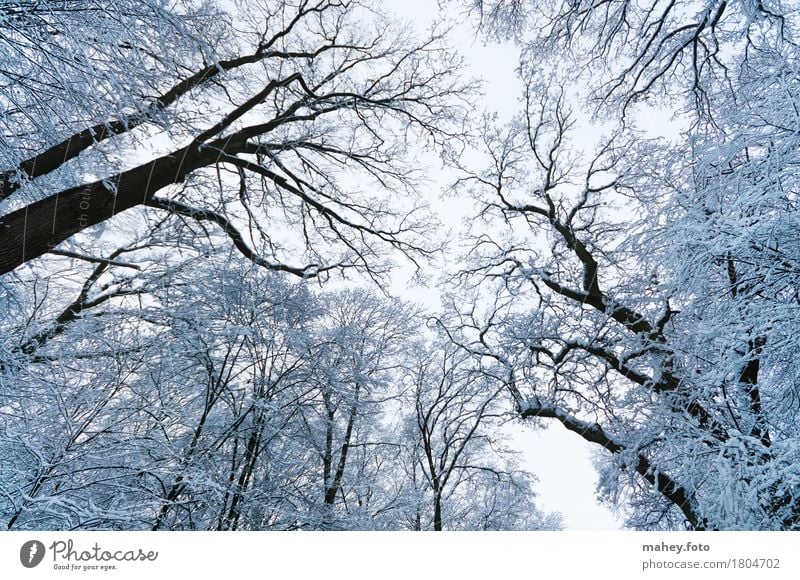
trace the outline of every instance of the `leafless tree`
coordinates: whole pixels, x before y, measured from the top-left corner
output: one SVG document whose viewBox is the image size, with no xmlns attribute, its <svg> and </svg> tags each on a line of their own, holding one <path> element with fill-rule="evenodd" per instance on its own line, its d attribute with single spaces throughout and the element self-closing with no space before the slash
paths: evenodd
<svg viewBox="0 0 800 580">
<path fill-rule="evenodd" d="M 2 62 L 6 84 L 0 98 L 8 113 L 3 117 L 2 192 L 5 207 L 0 235 L 0 274 L 63 246 L 64 241 L 133 208 L 150 208 L 151 213 L 170 215 L 195 233 L 210 230 L 226 237 L 239 252 L 262 267 L 308 277 L 350 266 L 379 277 L 385 271 L 384 252 L 389 247 L 417 259 L 436 248 L 424 240 L 430 226 L 411 188 L 415 178 L 406 152 L 411 138 L 433 147 L 458 137 L 469 85 L 462 82 L 458 59 L 444 48 L 443 29 L 420 40 L 360 3 L 349 0 L 282 0 L 222 7 L 207 2 L 199 12 L 177 5 L 171 13 L 161 2 L 121 3 L 87 0 L 79 2 L 20 2 L 4 8 L 0 38 L 10 49 Z M 19 54 L 36 63 L 25 83 L 16 78 Z M 159 26 L 173 42 L 143 42 Z M 93 98 L 72 90 L 73 86 L 102 92 Z M 143 68 L 127 75 L 131 54 Z M 105 36 L 97 47 L 89 30 Z M 306 258 L 302 264 L 289 263 L 297 255 Z M 76 20 L 84 23 L 77 31 L 70 29 Z"/>
</svg>

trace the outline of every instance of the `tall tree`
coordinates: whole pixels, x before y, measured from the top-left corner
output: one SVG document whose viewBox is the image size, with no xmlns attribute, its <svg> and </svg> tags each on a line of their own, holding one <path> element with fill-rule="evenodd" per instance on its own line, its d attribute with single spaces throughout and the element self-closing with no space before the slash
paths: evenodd
<svg viewBox="0 0 800 580">
<path fill-rule="evenodd" d="M 573 2 L 556 4 L 526 48 L 520 70 L 525 86 L 525 110 L 508 130 L 486 129 L 485 146 L 490 162 L 484 172 L 469 171 L 460 184 L 471 188 L 484 203 L 483 215 L 507 233 L 475 236 L 472 273 L 484 280 L 495 301 L 486 316 L 462 309 L 455 320 L 465 332 L 456 339 L 479 355 L 493 357 L 523 416 L 553 419 L 609 452 L 602 480 L 604 494 L 630 505 L 629 525 L 642 528 L 745 529 L 795 529 L 800 521 L 800 490 L 796 487 L 797 416 L 794 326 L 797 320 L 796 201 L 796 108 L 797 86 L 792 72 L 797 54 L 793 24 L 798 14 L 786 6 L 756 2 L 658 2 L 648 5 L 622 0 L 615 2 Z M 587 83 L 590 92 L 583 104 L 620 126 L 593 151 L 570 137 L 578 122 L 569 105 L 576 81 Z M 657 140 L 634 126 L 653 103 L 674 105 L 683 129 L 679 140 Z M 485 2 L 484 13 L 501 17 L 514 6 L 522 10 L 526 2 Z M 572 62 L 569 70 L 552 61 L 553 54 Z"/>
<path fill-rule="evenodd" d="M 370 487 L 348 479 L 354 454 L 365 474 L 365 454 L 349 451 L 355 444 L 371 446 L 361 403 L 373 388 L 346 366 L 361 355 L 370 357 L 364 368 L 389 355 L 389 347 L 362 352 L 317 333 L 324 311 L 305 286 L 290 287 L 280 273 L 309 278 L 350 268 L 383 282 L 394 254 L 421 259 L 438 247 L 417 186 L 416 145 L 431 152 L 460 137 L 472 84 L 461 77 L 461 64 L 438 28 L 420 37 L 366 3 L 351 0 L 167 1 L 58 0 L 4 3 L 0 10 L 0 264 L 3 297 L 2 406 L 8 427 L 3 436 L 2 516 L 8 527 L 226 529 L 319 527 L 343 495 Z M 313 438 L 303 428 L 304 411 L 318 404 L 322 392 L 333 412 L 327 473 L 320 478 Z M 326 384 L 321 373 L 326 368 L 345 385 Z M 325 346 L 346 358 L 334 365 Z M 240 258 L 266 272 L 245 268 Z"/>
<path fill-rule="evenodd" d="M 378 276 L 384 272 L 383 253 L 390 248 L 418 257 L 433 249 L 423 238 L 429 225 L 410 190 L 414 175 L 406 151 L 409 138 L 433 146 L 458 136 L 469 84 L 461 81 L 458 58 L 446 50 L 442 30 L 420 39 L 355 0 L 284 0 L 218 4 L 211 2 L 118 2 L 83 0 L 76 2 L 15 2 L 0 10 L 2 139 L 0 154 L 3 212 L 0 236 L 0 274 L 48 253 L 75 235 L 133 208 L 145 208 L 223 234 L 238 251 L 262 267 L 309 277 L 333 269 L 354 267 Z"/>
<path fill-rule="evenodd" d="M 412 528 L 439 531 L 447 529 L 498 530 L 509 529 L 560 529 L 559 515 L 544 516 L 535 506 L 532 486 L 534 478 L 519 467 L 512 453 L 508 451 L 503 440 L 502 425 L 509 417 L 505 399 L 499 395 L 504 386 L 488 379 L 466 353 L 439 336 L 437 341 L 418 342 L 407 372 L 411 390 L 404 430 L 407 438 L 404 468 L 416 496 L 409 513 Z"/>
<path fill-rule="evenodd" d="M 385 412 L 384 407 L 397 396 L 393 385 L 401 365 L 403 346 L 416 332 L 417 314 L 411 306 L 402 302 L 382 299 L 364 290 L 346 290 L 323 295 L 328 307 L 315 322 L 318 328 L 313 333 L 315 339 L 307 354 L 314 367 L 314 374 L 306 383 L 308 391 L 301 406 L 300 415 L 310 444 L 316 452 L 321 469 L 320 485 L 321 497 L 316 507 L 322 514 L 321 522 L 314 523 L 324 530 L 365 525 L 358 522 L 363 506 L 361 495 L 366 482 L 358 480 L 354 458 L 358 448 L 388 446 L 383 452 L 391 452 L 393 441 L 383 433 L 380 424 Z"/>
</svg>

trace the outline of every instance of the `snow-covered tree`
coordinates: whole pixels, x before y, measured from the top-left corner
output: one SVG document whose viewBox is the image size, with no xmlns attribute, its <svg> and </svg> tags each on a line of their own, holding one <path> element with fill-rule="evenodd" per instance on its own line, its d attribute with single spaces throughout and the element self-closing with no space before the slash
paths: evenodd
<svg viewBox="0 0 800 580">
<path fill-rule="evenodd" d="M 55 0 L 6 2 L 0 8 L 0 260 L 3 320 L 0 362 L 0 407 L 3 417 L 0 515 L 8 528 L 276 529 L 392 526 L 390 515 L 380 524 L 370 523 L 389 506 L 368 508 L 365 498 L 385 474 L 372 466 L 390 464 L 377 426 L 388 369 L 381 366 L 396 354 L 402 310 L 367 295 L 340 310 L 303 284 L 286 281 L 288 273 L 306 279 L 352 270 L 383 283 L 393 257 L 407 255 L 415 264 L 439 246 L 417 185 L 416 152 L 435 152 L 463 137 L 462 120 L 473 88 L 439 27 L 420 36 L 366 2 L 330 0 L 209 1 L 205 0 Z"/>
<path fill-rule="evenodd" d="M 558 529 L 562 526 L 558 514 L 545 515 L 535 506 L 533 489 L 534 477 L 520 468 L 516 459 L 504 440 L 502 425 L 511 418 L 505 398 L 500 396 L 503 385 L 487 379 L 468 354 L 441 336 L 417 344 L 408 368 L 407 380 L 410 390 L 404 428 L 406 438 L 403 467 L 412 492 L 408 518 L 411 529 L 456 530 L 531 530 Z"/>
<path fill-rule="evenodd" d="M 72 250 L 83 238 L 74 235 L 102 224 L 129 224 L 113 217 L 125 212 L 140 229 L 145 215 L 181 221 L 194 236 L 210 231 L 226 237 L 240 253 L 262 267 L 311 277 L 330 270 L 354 268 L 378 277 L 385 272 L 388 249 L 419 258 L 436 247 L 427 236 L 430 223 L 412 186 L 416 176 L 409 141 L 434 148 L 459 137 L 470 84 L 461 80 L 459 59 L 445 47 L 444 31 L 436 30 L 421 38 L 357 0 L 272 0 L 265 2 L 135 1 L 84 0 L 5 3 L 0 10 L 0 195 L 3 201 L 0 237 L 0 274 L 54 251 Z"/>
<path fill-rule="evenodd" d="M 413 404 L 406 406 L 408 370 L 422 353 L 408 347 L 418 342 L 423 320 L 410 305 L 363 289 L 321 290 L 283 274 L 267 271 L 229 250 L 175 262 L 172 246 L 166 248 L 160 261 L 155 245 L 144 246 L 153 266 L 142 272 L 123 262 L 136 248 L 122 247 L 110 261 L 99 263 L 89 280 L 62 299 L 66 308 L 40 290 L 19 306 L 27 316 L 10 316 L 3 322 L 6 339 L 0 393 L 3 430 L 0 439 L 0 517 L 7 529 L 168 529 L 177 530 L 406 529 L 417 497 L 414 482 L 404 475 L 420 439 L 398 427 L 415 412 Z M 479 432 L 469 437 L 467 452 L 458 456 L 472 465 L 455 464 L 447 495 L 438 500 L 444 514 L 457 514 L 458 528 L 474 529 L 510 528 L 539 522 L 529 474 L 482 461 L 493 453 L 487 447 L 493 425 L 482 415 Z M 451 401 L 437 399 L 436 408 L 453 426 L 483 394 L 474 389 L 472 402 L 466 393 Z M 436 400 L 435 385 L 426 383 L 415 388 L 416 397 Z M 481 467 L 497 476 L 485 477 L 472 471 Z"/>
<path fill-rule="evenodd" d="M 495 360 L 494 375 L 510 389 L 522 416 L 553 419 L 609 452 L 602 457 L 601 492 L 629 511 L 629 525 L 639 528 L 745 529 L 796 529 L 800 520 L 798 451 L 797 346 L 797 140 L 796 9 L 776 2 L 563 2 L 539 12 L 525 1 L 482 3 L 483 14 L 509 26 L 508 13 L 526 14 L 531 25 L 514 27 L 523 45 L 524 110 L 508 129 L 486 129 L 484 143 L 490 164 L 482 171 L 467 171 L 458 185 L 474 192 L 484 205 L 481 217 L 501 230 L 482 227 L 474 242 L 466 289 L 489 298 L 486 313 L 458 306 L 451 322 L 462 331 L 455 339 L 477 355 Z M 673 108 L 680 136 L 658 139 L 638 127 L 654 107 Z M 587 115 L 574 115 L 578 82 L 589 89 L 580 105 L 594 112 L 594 122 L 613 125 L 610 138 L 578 140 L 578 129 L 586 130 Z"/>
</svg>

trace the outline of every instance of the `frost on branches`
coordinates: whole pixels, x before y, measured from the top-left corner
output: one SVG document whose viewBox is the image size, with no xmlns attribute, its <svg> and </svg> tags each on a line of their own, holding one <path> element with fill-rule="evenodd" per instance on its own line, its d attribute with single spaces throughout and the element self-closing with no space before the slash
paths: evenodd
<svg viewBox="0 0 800 580">
<path fill-rule="evenodd" d="M 382 295 L 394 258 L 403 258 L 419 270 L 441 245 L 421 192 L 418 155 L 438 154 L 464 140 L 464 123 L 474 89 L 440 27 L 423 36 L 375 11 L 371 2 L 328 0 L 207 1 L 181 0 L 20 0 L 0 5 L 0 392 L 0 521 L 5 529 L 235 530 L 356 529 L 553 529 L 561 526 L 558 517 L 541 513 L 534 504 L 533 478 L 504 446 L 498 423 L 504 401 L 493 391 L 479 393 L 465 356 L 447 366 L 458 370 L 448 384 L 459 395 L 454 402 L 436 399 L 438 374 L 419 371 L 435 347 L 423 314 L 410 304 Z M 417 426 L 418 412 L 430 404 L 450 422 Z M 440 455 L 433 477 L 426 477 L 420 447 Z M 469 437 L 452 439 L 449 425 L 467 419 Z M 373 287 L 353 287 L 358 276 Z M 331 277 L 340 276 L 337 288 L 325 285 Z"/>
<path fill-rule="evenodd" d="M 225 235 L 239 252 L 262 267 L 309 277 L 346 268 L 379 277 L 387 271 L 386 254 L 390 249 L 419 259 L 436 248 L 424 243 L 431 226 L 414 186 L 418 177 L 408 143 L 439 150 L 444 142 L 457 143 L 472 84 L 462 81 L 459 57 L 447 50 L 443 30 L 435 29 L 423 38 L 356 1 L 280 1 L 227 3 L 153 0 L 130 2 L 84 0 L 5 3 L 0 9 L 0 118 L 0 197 L 3 202 L 0 235 L 0 274 L 50 253 L 74 250 L 75 234 L 98 231 L 125 218 L 183 222 L 188 237 L 209 230 Z"/>
<path fill-rule="evenodd" d="M 490 161 L 482 172 L 466 166 L 457 186 L 470 191 L 482 204 L 468 268 L 460 274 L 465 291 L 489 297 L 485 312 L 457 305 L 449 324 L 460 341 L 507 383 L 522 416 L 552 419 L 608 451 L 601 456 L 601 494 L 627 512 L 629 526 L 644 529 L 800 529 L 798 325 L 800 320 L 800 238 L 798 234 L 798 156 L 800 117 L 796 8 L 787 2 L 716 1 L 644 2 L 617 0 L 606 2 L 566 2 L 516 28 L 524 50 L 519 72 L 525 84 L 524 109 L 510 126 L 499 130 L 486 123 L 483 147 Z M 673 136 L 658 138 L 641 127 L 655 108 L 674 112 Z M 483 14 L 502 16 L 521 2 L 482 2 Z M 585 111 L 607 135 L 594 138 Z M 554 54 L 570 66 L 558 66 Z"/>
<path fill-rule="evenodd" d="M 799 237 L 800 97 L 797 8 L 778 0 L 576 0 L 542 3 L 525 0 L 453 0 L 441 3 L 446 17 L 470 16 L 487 34 L 520 47 L 521 108 L 507 126 L 475 113 L 478 89 L 441 23 L 419 33 L 365 1 L 347 0 L 18 0 L 0 5 L 0 520 L 9 529 L 558 529 L 561 520 L 536 508 L 533 475 L 523 470 L 502 434 L 508 419 L 558 423 L 597 446 L 601 495 L 639 529 L 800 529 Z M 467 256 L 456 256 L 427 204 L 426 160 L 439 155 L 459 173 L 452 190 L 475 200 Z M 401 259 L 420 276 L 439 274 L 441 254 L 458 262 L 442 283 L 447 305 L 436 317 L 388 294 L 395 260 Z"/>
</svg>

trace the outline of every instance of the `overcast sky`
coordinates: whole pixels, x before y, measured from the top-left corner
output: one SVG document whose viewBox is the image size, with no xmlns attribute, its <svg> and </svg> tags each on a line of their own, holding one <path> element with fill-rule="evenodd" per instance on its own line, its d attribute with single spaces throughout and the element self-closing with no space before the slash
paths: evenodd
<svg viewBox="0 0 800 580">
<path fill-rule="evenodd" d="M 563 514 L 566 527 L 573 530 L 599 530 L 620 529 L 620 524 L 610 511 L 596 501 L 595 489 L 597 476 L 591 459 L 596 450 L 578 436 L 555 424 L 548 429 L 538 431 L 520 426 L 510 428 L 514 443 L 522 453 L 528 469 L 538 477 L 538 503 L 543 511 L 558 511 Z M 519 98 L 522 86 L 515 74 L 519 50 L 511 43 L 484 43 L 468 25 L 457 28 L 453 43 L 464 56 L 472 75 L 485 79 L 483 105 L 488 113 L 497 113 L 501 120 L 510 119 L 519 109 Z M 391 11 L 425 29 L 439 14 L 435 0 L 383 0 Z M 457 206 L 459 200 L 447 199 L 431 203 L 444 214 L 440 217 L 445 223 L 462 213 Z M 429 306 L 435 305 L 431 290 L 408 288 L 401 284 L 394 289 L 404 291 L 406 296 L 424 302 Z M 435 195 L 447 185 L 447 178 L 442 171 L 441 175 L 431 175 Z"/>
</svg>

